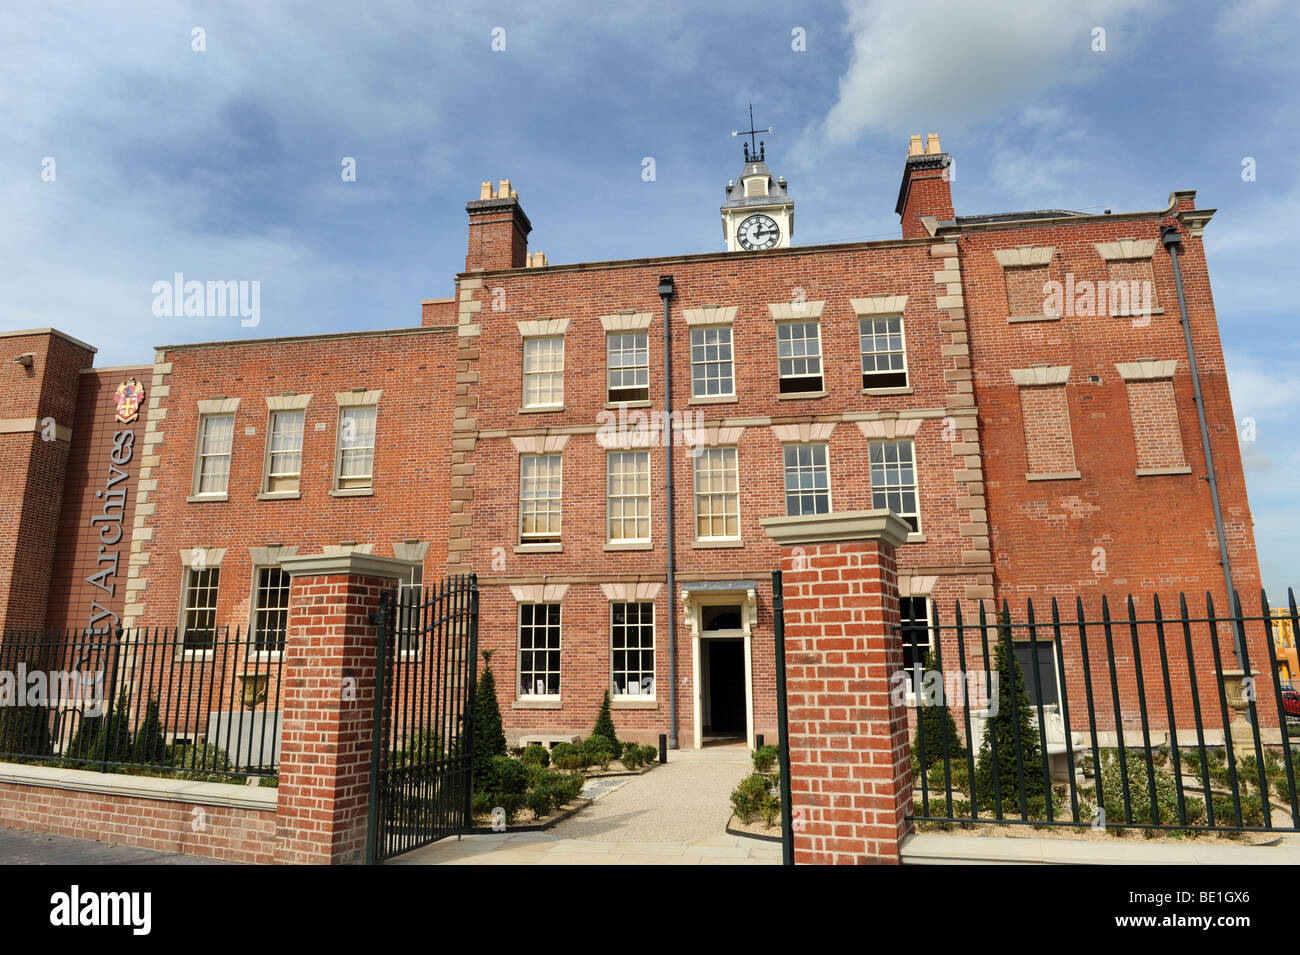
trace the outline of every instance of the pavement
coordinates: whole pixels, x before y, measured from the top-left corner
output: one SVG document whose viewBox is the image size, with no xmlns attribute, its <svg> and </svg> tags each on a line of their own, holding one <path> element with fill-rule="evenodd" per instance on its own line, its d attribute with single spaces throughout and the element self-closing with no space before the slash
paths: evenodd
<svg viewBox="0 0 1300 955">
<path fill-rule="evenodd" d="M 750 752 L 744 744 L 669 752 L 668 762 L 643 775 L 623 778 L 613 777 L 589 781 L 582 794 L 595 800 L 591 806 L 544 832 L 478 834 L 444 840 L 388 861 L 390 865 L 488 864 L 557 865 L 780 865 L 781 844 L 759 839 L 727 835 L 724 830 L 730 815 L 729 793 L 752 769 Z"/>
<path fill-rule="evenodd" d="M 0 828 L 0 865 L 215 865 L 223 863 L 211 859 L 99 842 L 90 840 Z"/>
</svg>

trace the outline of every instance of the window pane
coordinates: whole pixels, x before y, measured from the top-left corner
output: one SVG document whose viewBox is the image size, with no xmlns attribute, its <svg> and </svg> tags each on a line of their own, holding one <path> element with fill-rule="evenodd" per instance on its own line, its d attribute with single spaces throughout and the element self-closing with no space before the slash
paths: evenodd
<svg viewBox="0 0 1300 955">
<path fill-rule="evenodd" d="M 284 649 L 289 601 L 290 576 L 278 567 L 265 567 L 258 570 L 254 615 L 254 646 L 259 651 L 279 651 Z"/>
<path fill-rule="evenodd" d="M 520 604 L 519 609 L 519 696 L 556 695 L 560 693 L 560 604 Z"/>
<path fill-rule="evenodd" d="M 227 492 L 233 436 L 234 415 L 212 415 L 202 417 L 199 444 L 199 470 L 198 493 L 223 493 Z"/>
<path fill-rule="evenodd" d="M 649 541 L 650 492 L 649 451 L 631 452 L 611 452 L 607 454 L 607 541 Z"/>
<path fill-rule="evenodd" d="M 188 649 L 201 649 L 211 645 L 215 639 L 217 598 L 219 579 L 219 568 L 207 568 L 202 570 L 189 570 L 183 612 L 183 644 Z"/>
<path fill-rule="evenodd" d="M 732 343 L 732 326 L 693 328 L 691 333 L 692 379 L 692 395 L 698 397 L 734 395 Z"/>
<path fill-rule="evenodd" d="M 524 406 L 531 407 L 558 405 L 563 403 L 563 368 L 564 340 L 562 336 L 524 339 Z"/>
<path fill-rule="evenodd" d="M 909 524 L 914 531 L 919 531 L 918 495 L 914 461 L 914 449 L 912 440 L 874 441 L 869 443 L 869 468 L 873 508 L 889 508 Z"/>
<path fill-rule="evenodd" d="M 739 536 L 739 505 L 737 459 L 737 449 L 733 447 L 703 449 L 695 459 L 695 505 L 697 538 L 734 538 Z"/>
<path fill-rule="evenodd" d="M 613 694 L 618 695 L 653 695 L 655 678 L 654 663 L 654 604 L 649 602 L 617 603 L 611 605 L 611 649 Z"/>
<path fill-rule="evenodd" d="M 786 500 L 786 512 L 788 516 L 829 513 L 829 474 L 827 460 L 827 446 L 823 444 L 787 445 L 783 448 Z"/>
<path fill-rule="evenodd" d="M 521 524 L 520 537 L 521 543 L 547 543 L 559 541 L 561 532 L 561 455 L 528 455 L 520 458 L 520 516 Z"/>
</svg>

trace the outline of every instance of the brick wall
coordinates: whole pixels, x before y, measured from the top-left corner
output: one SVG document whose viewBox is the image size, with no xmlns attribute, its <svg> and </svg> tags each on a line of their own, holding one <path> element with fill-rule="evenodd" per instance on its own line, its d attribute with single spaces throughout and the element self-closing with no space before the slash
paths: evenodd
<svg viewBox="0 0 1300 955">
<path fill-rule="evenodd" d="M 147 385 L 152 369 L 148 366 L 135 367 L 84 371 L 80 376 L 76 415 L 74 422 L 63 503 L 50 584 L 49 610 L 44 625 L 55 629 L 115 625 L 123 613 L 131 549 L 131 537 L 143 444 L 135 448 L 143 433 L 144 410 L 136 421 L 124 425 L 116 420 L 115 391 L 130 376 Z M 117 535 L 112 529 L 100 534 L 104 524 L 91 524 L 93 516 L 104 513 L 103 491 L 123 471 L 127 476 L 113 484 L 113 491 L 125 489 L 120 540 L 110 546 L 102 542 Z M 126 455 L 114 451 L 115 434 L 132 433 L 130 460 L 119 466 L 109 455 L 122 459 Z M 87 579 L 108 569 L 114 572 L 95 584 Z"/>
<path fill-rule="evenodd" d="M 1130 409 L 1138 469 L 1177 468 L 1186 466 L 1172 379 L 1133 382 L 1128 383 L 1128 400 Z"/>
<path fill-rule="evenodd" d="M 394 556 L 402 542 L 412 539 L 428 546 L 422 565 L 429 583 L 441 577 L 446 560 L 449 434 L 455 395 L 453 339 L 448 330 L 432 328 L 383 333 L 165 349 L 158 363 L 167 370 L 156 433 L 155 489 L 148 494 L 149 514 L 137 518 L 149 543 L 135 624 L 174 627 L 178 624 L 185 567 L 180 554 L 196 548 L 224 548 L 217 605 L 217 624 L 248 629 L 253 592 L 253 548 L 271 545 L 297 546 L 299 554 L 318 553 L 326 547 L 359 547 L 377 555 Z M 339 409 L 334 394 L 360 387 L 379 391 L 372 496 L 332 497 Z M 313 395 L 306 409 L 299 498 L 261 500 L 269 418 L 266 398 L 289 392 Z M 218 395 L 238 398 L 227 500 L 191 502 L 200 402 Z"/>
<path fill-rule="evenodd" d="M 276 816 L 275 811 L 195 804 L 191 802 L 74 791 L 59 788 L 0 783 L 0 825 L 10 828 L 78 838 L 91 838 L 106 842 L 246 864 L 269 864 L 274 862 Z"/>
<path fill-rule="evenodd" d="M 1075 471 L 1075 460 L 1067 399 L 1064 386 L 1021 388 L 1020 397 L 1026 453 L 1026 472 L 1034 475 L 1070 472 Z"/>
<path fill-rule="evenodd" d="M 0 372 L 4 377 L 5 409 L 0 424 L 0 459 L 6 462 L 6 479 L 0 483 L 0 632 L 7 628 L 35 628 L 44 626 L 61 513 L 71 430 L 76 415 L 79 371 L 90 364 L 95 350 L 58 332 L 42 330 L 0 335 L 13 357 L 32 354 L 30 369 L 5 359 Z"/>
</svg>

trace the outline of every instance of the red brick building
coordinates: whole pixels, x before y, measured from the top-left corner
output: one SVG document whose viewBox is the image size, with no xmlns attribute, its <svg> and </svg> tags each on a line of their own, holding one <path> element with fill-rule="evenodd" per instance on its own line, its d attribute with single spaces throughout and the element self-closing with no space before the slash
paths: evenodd
<svg viewBox="0 0 1300 955">
<path fill-rule="evenodd" d="M 254 629 L 274 652 L 288 582 L 277 561 L 294 554 L 359 550 L 409 562 L 412 585 L 471 570 L 481 583 L 480 642 L 490 649 L 509 736 L 587 734 L 604 690 L 611 690 L 619 734 L 646 741 L 671 732 L 688 748 L 708 738 L 776 733 L 770 575 L 780 559 L 763 519 L 890 507 L 913 528 L 896 555 L 904 621 L 951 612 L 952 602 L 1132 594 L 1225 593 L 1215 519 L 1166 231 L 1181 238 L 1180 266 L 1235 586 L 1248 595 L 1260 587 L 1252 528 L 1201 234 L 1214 210 L 1196 210 L 1194 192 L 1174 192 L 1164 209 L 1097 216 L 1057 210 L 957 217 L 945 155 L 934 136 L 912 138 L 897 199 L 901 239 L 795 247 L 789 186 L 751 154 L 721 207 L 726 252 L 554 266 L 526 247 L 531 225 L 507 180 L 469 203 L 469 249 L 452 298 L 424 301 L 421 326 L 389 331 L 158 347 L 151 368 L 92 370 L 93 349 L 52 330 L 6 333 L 2 340 L 32 361 L 5 366 L 10 419 L 0 422 L 0 441 L 19 478 L 0 489 L 6 535 L 0 542 L 0 620 L 6 627 L 163 626 L 196 633 L 218 624 Z M 144 402 L 134 422 L 116 419 L 114 391 L 129 377 L 144 385 Z M 120 509 L 105 512 L 106 481 L 126 490 Z"/>
</svg>

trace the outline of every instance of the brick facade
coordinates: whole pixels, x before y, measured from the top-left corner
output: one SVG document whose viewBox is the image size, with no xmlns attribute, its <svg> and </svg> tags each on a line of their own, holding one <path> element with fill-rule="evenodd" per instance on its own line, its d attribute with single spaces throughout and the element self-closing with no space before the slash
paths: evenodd
<svg viewBox="0 0 1300 955">
<path fill-rule="evenodd" d="M 526 252 L 530 224 L 510 183 L 487 184 L 470 204 L 466 267 L 451 298 L 423 301 L 420 326 L 392 331 L 161 347 L 148 377 L 130 519 L 130 577 L 121 611 L 125 623 L 177 627 L 187 571 L 181 555 L 199 551 L 220 562 L 217 621 L 248 627 L 257 561 L 279 553 L 359 552 L 403 559 L 432 581 L 446 572 L 476 572 L 481 585 L 480 640 L 493 656 L 507 734 L 589 731 L 602 693 L 611 686 L 611 591 L 654 586 L 654 693 L 615 702 L 619 734 L 648 741 L 669 730 L 669 618 L 676 619 L 677 727 L 684 746 L 696 733 L 698 591 L 728 586 L 743 615 L 751 658 L 751 732 L 771 735 L 775 724 L 769 575 L 782 556 L 759 522 L 786 513 L 784 446 L 825 445 L 832 510 L 870 510 L 889 500 L 885 486 L 872 487 L 872 454 L 911 448 L 918 527 L 895 552 L 900 594 L 929 597 L 948 616 L 954 601 L 1095 598 L 1158 592 L 1174 607 L 1177 591 L 1222 593 L 1216 539 L 1169 255 L 1158 241 L 1162 226 L 1179 228 L 1184 241 L 1181 263 L 1237 587 L 1256 593 L 1260 576 L 1200 231 L 1208 218 L 1190 193 L 1175 193 L 1164 210 L 1103 216 L 1051 213 L 958 218 L 953 209 L 949 158 L 934 140 L 911 148 L 898 198 L 902 239 L 554 266 Z M 649 444 L 649 538 L 631 545 L 606 541 L 608 430 L 665 408 L 661 276 L 671 275 L 673 407 L 682 422 L 674 449 L 675 593 L 666 589 L 666 448 Z M 69 485 L 80 504 L 51 525 L 34 462 L 22 494 L 9 488 L 7 532 L 59 542 L 45 549 L 74 585 L 96 543 L 83 513 L 94 472 Z M 560 603 L 561 691 L 533 700 L 520 687 L 519 607 L 538 586 Z M 696 539 L 693 445 L 735 449 L 739 534 L 731 540 Z M 354 391 L 378 393 L 372 493 L 339 496 L 335 484 L 340 397 Z M 308 394 L 299 495 L 264 494 L 269 398 Z M 542 452 L 560 455 L 560 540 L 530 547 L 520 537 L 520 456 Z M 98 408 L 125 372 L 78 379 L 83 357 L 39 359 L 30 402 Z M 235 414 L 228 493 L 193 500 L 200 408 L 220 406 Z M 607 336 L 618 330 L 644 331 L 649 399 L 621 410 L 607 401 Z M 781 322 L 817 322 L 822 378 L 820 390 L 781 393 L 778 354 Z M 563 337 L 563 403 L 524 409 L 524 342 L 542 335 Z M 710 327 L 730 330 L 734 395 L 692 396 L 692 332 Z M 78 622 L 84 600 L 60 569 L 50 601 L 36 575 L 10 590 L 9 614 L 55 625 Z M 906 384 L 863 388 L 862 328 L 900 320 Z M 1150 313 L 1112 308 L 1111 284 L 1149 283 Z M 76 424 L 73 441 L 102 441 L 102 424 Z M 0 556 L 12 566 L 18 540 L 0 539 Z M 27 455 L 34 437 L 0 433 Z"/>
</svg>

